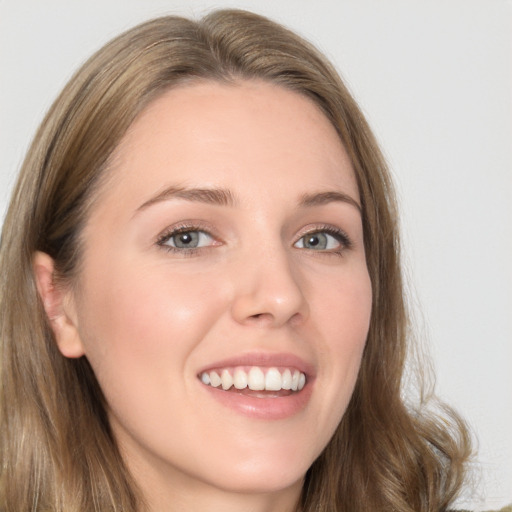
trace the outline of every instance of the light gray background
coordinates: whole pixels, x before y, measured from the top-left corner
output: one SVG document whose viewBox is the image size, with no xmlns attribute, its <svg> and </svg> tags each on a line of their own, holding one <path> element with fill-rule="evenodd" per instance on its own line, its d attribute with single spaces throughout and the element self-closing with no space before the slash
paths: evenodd
<svg viewBox="0 0 512 512">
<path fill-rule="evenodd" d="M 512 500 L 512 139 L 512 2 L 508 0 L 291 0 L 271 1 L 99 0 L 0 0 L 0 215 L 4 211 L 14 178 L 31 138 L 46 109 L 79 64 L 96 49 L 119 32 L 147 18 L 166 13 L 179 13 L 196 16 L 213 7 L 233 6 L 251 9 L 279 20 L 314 41 L 335 63 L 362 107 L 382 145 L 394 173 L 401 202 L 406 268 L 420 336 L 428 340 L 437 370 L 439 395 L 457 407 L 471 423 L 481 446 L 474 469 L 480 484 L 476 493 L 468 490 L 461 503 L 476 509 L 501 506 Z"/>
</svg>

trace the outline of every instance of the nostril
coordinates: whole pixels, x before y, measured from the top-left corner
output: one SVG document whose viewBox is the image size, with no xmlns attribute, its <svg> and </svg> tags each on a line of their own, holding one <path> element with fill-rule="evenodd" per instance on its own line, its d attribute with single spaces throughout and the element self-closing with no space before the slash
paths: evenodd
<svg viewBox="0 0 512 512">
<path fill-rule="evenodd" d="M 258 314 L 253 314 L 248 317 L 247 320 L 250 323 L 256 324 L 263 325 L 271 324 L 275 322 L 275 316 L 270 313 L 256 313 Z"/>
<path fill-rule="evenodd" d="M 260 314 L 256 314 L 250 315 L 250 319 L 255 320 L 261 320 L 266 318 L 270 318 L 271 316 L 270 314 L 262 313 L 258 313 Z"/>
</svg>

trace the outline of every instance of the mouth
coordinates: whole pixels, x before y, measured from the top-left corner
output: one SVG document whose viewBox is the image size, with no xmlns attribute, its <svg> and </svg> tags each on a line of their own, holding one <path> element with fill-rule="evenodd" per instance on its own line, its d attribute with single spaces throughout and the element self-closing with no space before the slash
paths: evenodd
<svg viewBox="0 0 512 512">
<path fill-rule="evenodd" d="M 204 385 L 230 392 L 237 393 L 258 398 L 279 397 L 288 396 L 303 389 L 306 383 L 306 374 L 292 367 L 267 367 L 253 366 L 251 367 L 239 367 L 221 368 L 209 371 L 202 372 L 199 377 L 201 381 Z"/>
<path fill-rule="evenodd" d="M 295 415 L 305 408 L 312 394 L 314 375 L 314 368 L 300 359 L 292 355 L 260 354 L 253 354 L 223 361 L 204 369 L 197 374 L 197 379 L 204 390 L 217 401 L 239 413 L 253 418 L 271 420 L 282 419 Z"/>
</svg>

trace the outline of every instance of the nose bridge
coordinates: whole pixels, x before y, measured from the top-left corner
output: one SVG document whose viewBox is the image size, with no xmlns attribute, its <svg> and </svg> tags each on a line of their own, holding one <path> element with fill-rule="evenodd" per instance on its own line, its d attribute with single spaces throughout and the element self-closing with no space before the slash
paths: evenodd
<svg viewBox="0 0 512 512">
<path fill-rule="evenodd" d="M 293 256 L 281 241 L 272 243 L 262 243 L 257 248 L 253 245 L 241 254 L 237 273 L 234 277 L 234 294 L 232 306 L 233 317 L 240 323 L 255 322 L 270 324 L 275 326 L 282 325 L 292 319 L 306 318 L 308 309 L 304 286 L 299 272 L 295 265 Z"/>
</svg>

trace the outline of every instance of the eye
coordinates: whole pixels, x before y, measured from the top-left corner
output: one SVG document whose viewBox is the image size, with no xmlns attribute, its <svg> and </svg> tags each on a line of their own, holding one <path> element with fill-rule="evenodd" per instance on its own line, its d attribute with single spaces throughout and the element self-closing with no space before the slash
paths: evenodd
<svg viewBox="0 0 512 512">
<path fill-rule="evenodd" d="M 214 244 L 214 240 L 212 236 L 205 231 L 199 229 L 189 228 L 186 229 L 180 228 L 167 233 L 163 234 L 158 241 L 158 245 L 170 250 L 179 251 L 184 251 L 198 249 L 210 246 Z"/>
<path fill-rule="evenodd" d="M 340 230 L 329 228 L 331 229 L 324 229 L 307 233 L 300 238 L 293 246 L 297 248 L 318 251 L 324 251 L 328 252 L 339 253 L 343 250 L 350 247 L 350 241 L 347 235 Z"/>
</svg>

